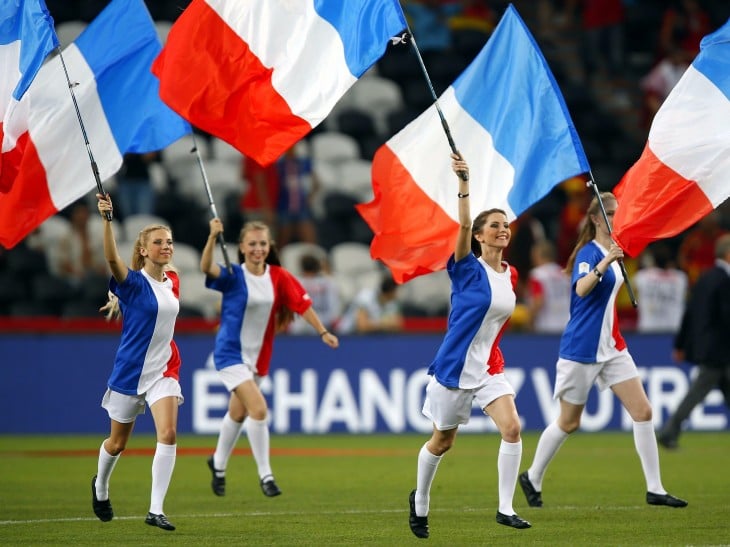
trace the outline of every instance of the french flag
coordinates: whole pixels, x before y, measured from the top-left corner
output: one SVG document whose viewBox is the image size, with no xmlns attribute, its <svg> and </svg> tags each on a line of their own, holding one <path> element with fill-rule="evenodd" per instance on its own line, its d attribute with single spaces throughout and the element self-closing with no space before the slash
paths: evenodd
<svg viewBox="0 0 730 547">
<path fill-rule="evenodd" d="M 486 45 L 471 64 L 443 94 L 438 101 L 458 149 L 471 166 L 470 197 L 472 217 L 487 208 L 500 207 L 513 219 L 543 197 L 557 184 L 569 178 L 589 171 L 588 162 L 560 91 L 539 48 L 514 7 L 510 4 Z M 452 254 L 458 229 L 457 180 L 450 167 L 449 144 L 434 104 L 376 152 L 372 167 L 373 201 L 356 207 L 374 233 L 370 255 L 385 262 L 398 282 L 445 268 L 448 257 Z"/>
<path fill-rule="evenodd" d="M 63 55 L 93 156 L 97 164 L 101 181 L 108 179 L 121 167 L 123 154 L 127 152 L 142 153 L 161 149 L 190 131 L 190 125 L 159 100 L 157 79 L 150 72 L 151 63 L 161 49 L 153 22 L 142 0 L 113 0 L 85 30 L 77 40 L 63 51 Z M 29 89 L 4 124 L 0 186 L 9 188 L 7 193 L 0 194 L 0 244 L 7 248 L 13 247 L 46 219 L 96 187 L 87 149 L 59 56 L 43 65 Z"/>
<path fill-rule="evenodd" d="M 651 242 L 676 235 L 688 228 L 723 203 L 730 195 L 730 19 L 723 27 L 702 39 L 700 52 L 662 105 L 653 120 L 646 145 L 640 158 L 627 172 L 614 190 L 620 204 L 614 218 L 613 237 L 629 255 L 636 256 Z"/>
<path fill-rule="evenodd" d="M 153 72 L 160 78 L 160 94 L 163 100 L 192 124 L 224 140 L 261 165 L 270 164 L 323 120 L 341 97 L 384 52 L 390 38 L 402 31 L 407 26 L 398 0 L 249 0 L 193 0 L 171 28 L 165 47 L 153 66 Z"/>
<path fill-rule="evenodd" d="M 15 0 L 3 6 L 3 11 L 0 15 L 0 65 L 4 77 L 0 81 L 0 144 L 3 140 L 5 119 L 10 115 L 34 79 L 44 60 L 51 50 L 58 46 L 58 41 L 53 28 L 53 21 L 43 0 Z M 0 192 L 5 192 L 9 189 L 0 180 Z M 0 162 L 0 172 L 3 167 Z"/>
</svg>

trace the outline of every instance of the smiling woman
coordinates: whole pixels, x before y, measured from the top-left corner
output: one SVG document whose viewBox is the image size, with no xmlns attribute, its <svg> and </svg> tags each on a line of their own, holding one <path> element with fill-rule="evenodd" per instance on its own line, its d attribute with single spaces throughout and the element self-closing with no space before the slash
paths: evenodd
<svg viewBox="0 0 730 547">
<path fill-rule="evenodd" d="M 107 410 L 111 423 L 111 433 L 100 446 L 97 473 L 92 480 L 92 507 L 99 520 L 110 521 L 114 516 L 109 495 L 109 482 L 115 466 L 130 439 L 137 416 L 144 412 L 145 404 L 149 405 L 157 432 L 157 442 L 152 467 L 152 491 L 149 512 L 144 522 L 165 530 L 175 530 L 163 512 L 163 504 L 175 466 L 178 407 L 183 401 L 179 378 L 180 356 L 172 335 L 179 310 L 179 278 L 171 266 L 173 243 L 171 231 L 167 226 L 153 224 L 142 229 L 133 245 L 132 263 L 129 269 L 118 252 L 111 220 L 113 205 L 109 195 L 97 194 L 97 206 L 104 223 L 103 229 L 104 255 L 112 273 L 110 284 L 110 302 L 104 307 L 113 313 L 117 307 L 124 317 L 121 339 L 102 405 Z"/>
</svg>

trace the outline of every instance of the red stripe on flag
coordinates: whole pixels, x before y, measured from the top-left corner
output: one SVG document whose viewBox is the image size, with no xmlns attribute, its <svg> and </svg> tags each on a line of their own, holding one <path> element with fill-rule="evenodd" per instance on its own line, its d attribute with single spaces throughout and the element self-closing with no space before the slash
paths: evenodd
<svg viewBox="0 0 730 547">
<path fill-rule="evenodd" d="M 637 256 L 649 243 L 676 235 L 710 213 L 714 208 L 706 195 L 695 181 L 686 179 L 665 164 L 655 155 L 647 144 L 640 158 L 624 176 L 614 190 L 619 204 L 614 219 L 614 238 L 626 252 L 632 256 Z"/>
<path fill-rule="evenodd" d="M 397 282 L 402 283 L 417 276 L 444 269 L 449 256 L 453 253 L 459 224 L 446 214 L 442 208 L 423 191 L 388 146 L 382 146 L 375 155 L 372 166 L 372 179 L 374 198 L 370 203 L 357 205 L 358 211 L 375 233 L 371 246 L 371 257 L 381 260 L 388 266 Z"/>
<path fill-rule="evenodd" d="M 0 193 L 0 243 L 6 248 L 12 248 L 46 219 L 57 212 L 49 191 L 45 171 L 34 144 L 26 131 L 18 140 L 14 149 L 2 154 L 2 184 L 6 183 L 6 175 L 12 183 L 8 193 Z"/>
<path fill-rule="evenodd" d="M 168 35 L 166 46 L 152 65 L 152 71 L 160 80 L 160 96 L 165 103 L 195 126 L 221 138 L 262 165 L 270 164 L 312 129 L 308 122 L 293 114 L 288 104 L 274 88 L 272 82 L 272 69 L 265 67 L 242 39 L 204 2 L 193 2 L 178 19 Z"/>
</svg>

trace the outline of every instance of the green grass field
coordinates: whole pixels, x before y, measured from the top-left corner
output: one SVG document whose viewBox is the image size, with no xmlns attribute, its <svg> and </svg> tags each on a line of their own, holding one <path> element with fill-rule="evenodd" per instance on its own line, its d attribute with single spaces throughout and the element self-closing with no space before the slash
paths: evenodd
<svg viewBox="0 0 730 547">
<path fill-rule="evenodd" d="M 97 520 L 91 510 L 90 481 L 96 470 L 96 454 L 103 436 L 0 436 L 0 545 L 405 545 L 420 542 L 435 545 L 730 545 L 730 472 L 726 469 L 730 452 L 730 433 L 686 433 L 677 452 L 660 451 L 665 488 L 690 502 L 686 510 L 649 506 L 644 503 L 645 487 L 631 433 L 578 433 L 568 440 L 551 466 L 543 486 L 544 508 L 529 508 L 518 485 L 515 497 L 515 510 L 534 525 L 530 530 L 514 530 L 495 523 L 497 505 L 496 462 L 499 440 L 497 435 L 462 435 L 442 462 L 431 493 L 430 540 L 417 540 L 408 529 L 408 494 L 414 486 L 417 453 L 426 435 L 384 435 L 272 436 L 272 465 L 284 494 L 276 499 L 262 496 L 246 440 L 242 438 L 227 473 L 227 497 L 213 496 L 206 461 L 216 440 L 212 437 L 190 435 L 179 438 L 177 464 L 164 510 L 178 530 L 169 533 L 143 524 L 149 501 L 151 454 L 145 450 L 154 446 L 154 438 L 145 435 L 133 436 L 128 452 L 118 461 L 110 489 L 116 519 L 105 524 Z M 537 440 L 537 433 L 524 435 L 523 470 L 531 460 Z"/>
</svg>

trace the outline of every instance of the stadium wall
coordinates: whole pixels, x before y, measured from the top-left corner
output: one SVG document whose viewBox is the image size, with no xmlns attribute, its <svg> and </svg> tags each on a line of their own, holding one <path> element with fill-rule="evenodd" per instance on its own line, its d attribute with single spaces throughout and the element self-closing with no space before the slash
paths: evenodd
<svg viewBox="0 0 730 547">
<path fill-rule="evenodd" d="M 429 432 L 432 426 L 420 412 L 427 380 L 426 369 L 442 338 L 434 334 L 410 334 L 406 335 L 343 337 L 340 348 L 332 351 L 316 337 L 280 336 L 275 345 L 271 376 L 261 385 L 269 404 L 272 433 L 339 433 Z M 99 332 L 91 334 L 46 333 L 0 333 L 0 413 L 4 418 L 0 426 L 0 433 L 105 433 L 108 429 L 108 419 L 100 404 L 119 339 L 117 332 Z M 502 345 L 508 367 L 508 376 L 517 392 L 517 405 L 525 430 L 541 430 L 557 416 L 557 404 L 551 399 L 558 337 L 514 334 L 505 336 Z M 227 405 L 227 395 L 207 360 L 213 344 L 213 335 L 183 333 L 176 336 L 183 360 L 181 380 L 185 402 L 180 408 L 179 431 L 183 433 L 215 434 Z M 665 335 L 627 335 L 627 341 L 653 405 L 655 426 L 659 427 L 685 394 L 693 371 L 691 367 L 670 362 L 671 338 Z M 610 391 L 600 393 L 593 389 L 581 427 L 584 431 L 630 430 L 630 420 Z M 730 416 L 717 389 L 692 414 L 687 428 L 697 430 L 727 430 Z M 462 432 L 494 432 L 492 421 L 475 408 L 470 422 Z M 149 411 L 137 421 L 136 431 L 154 431 Z"/>
</svg>

